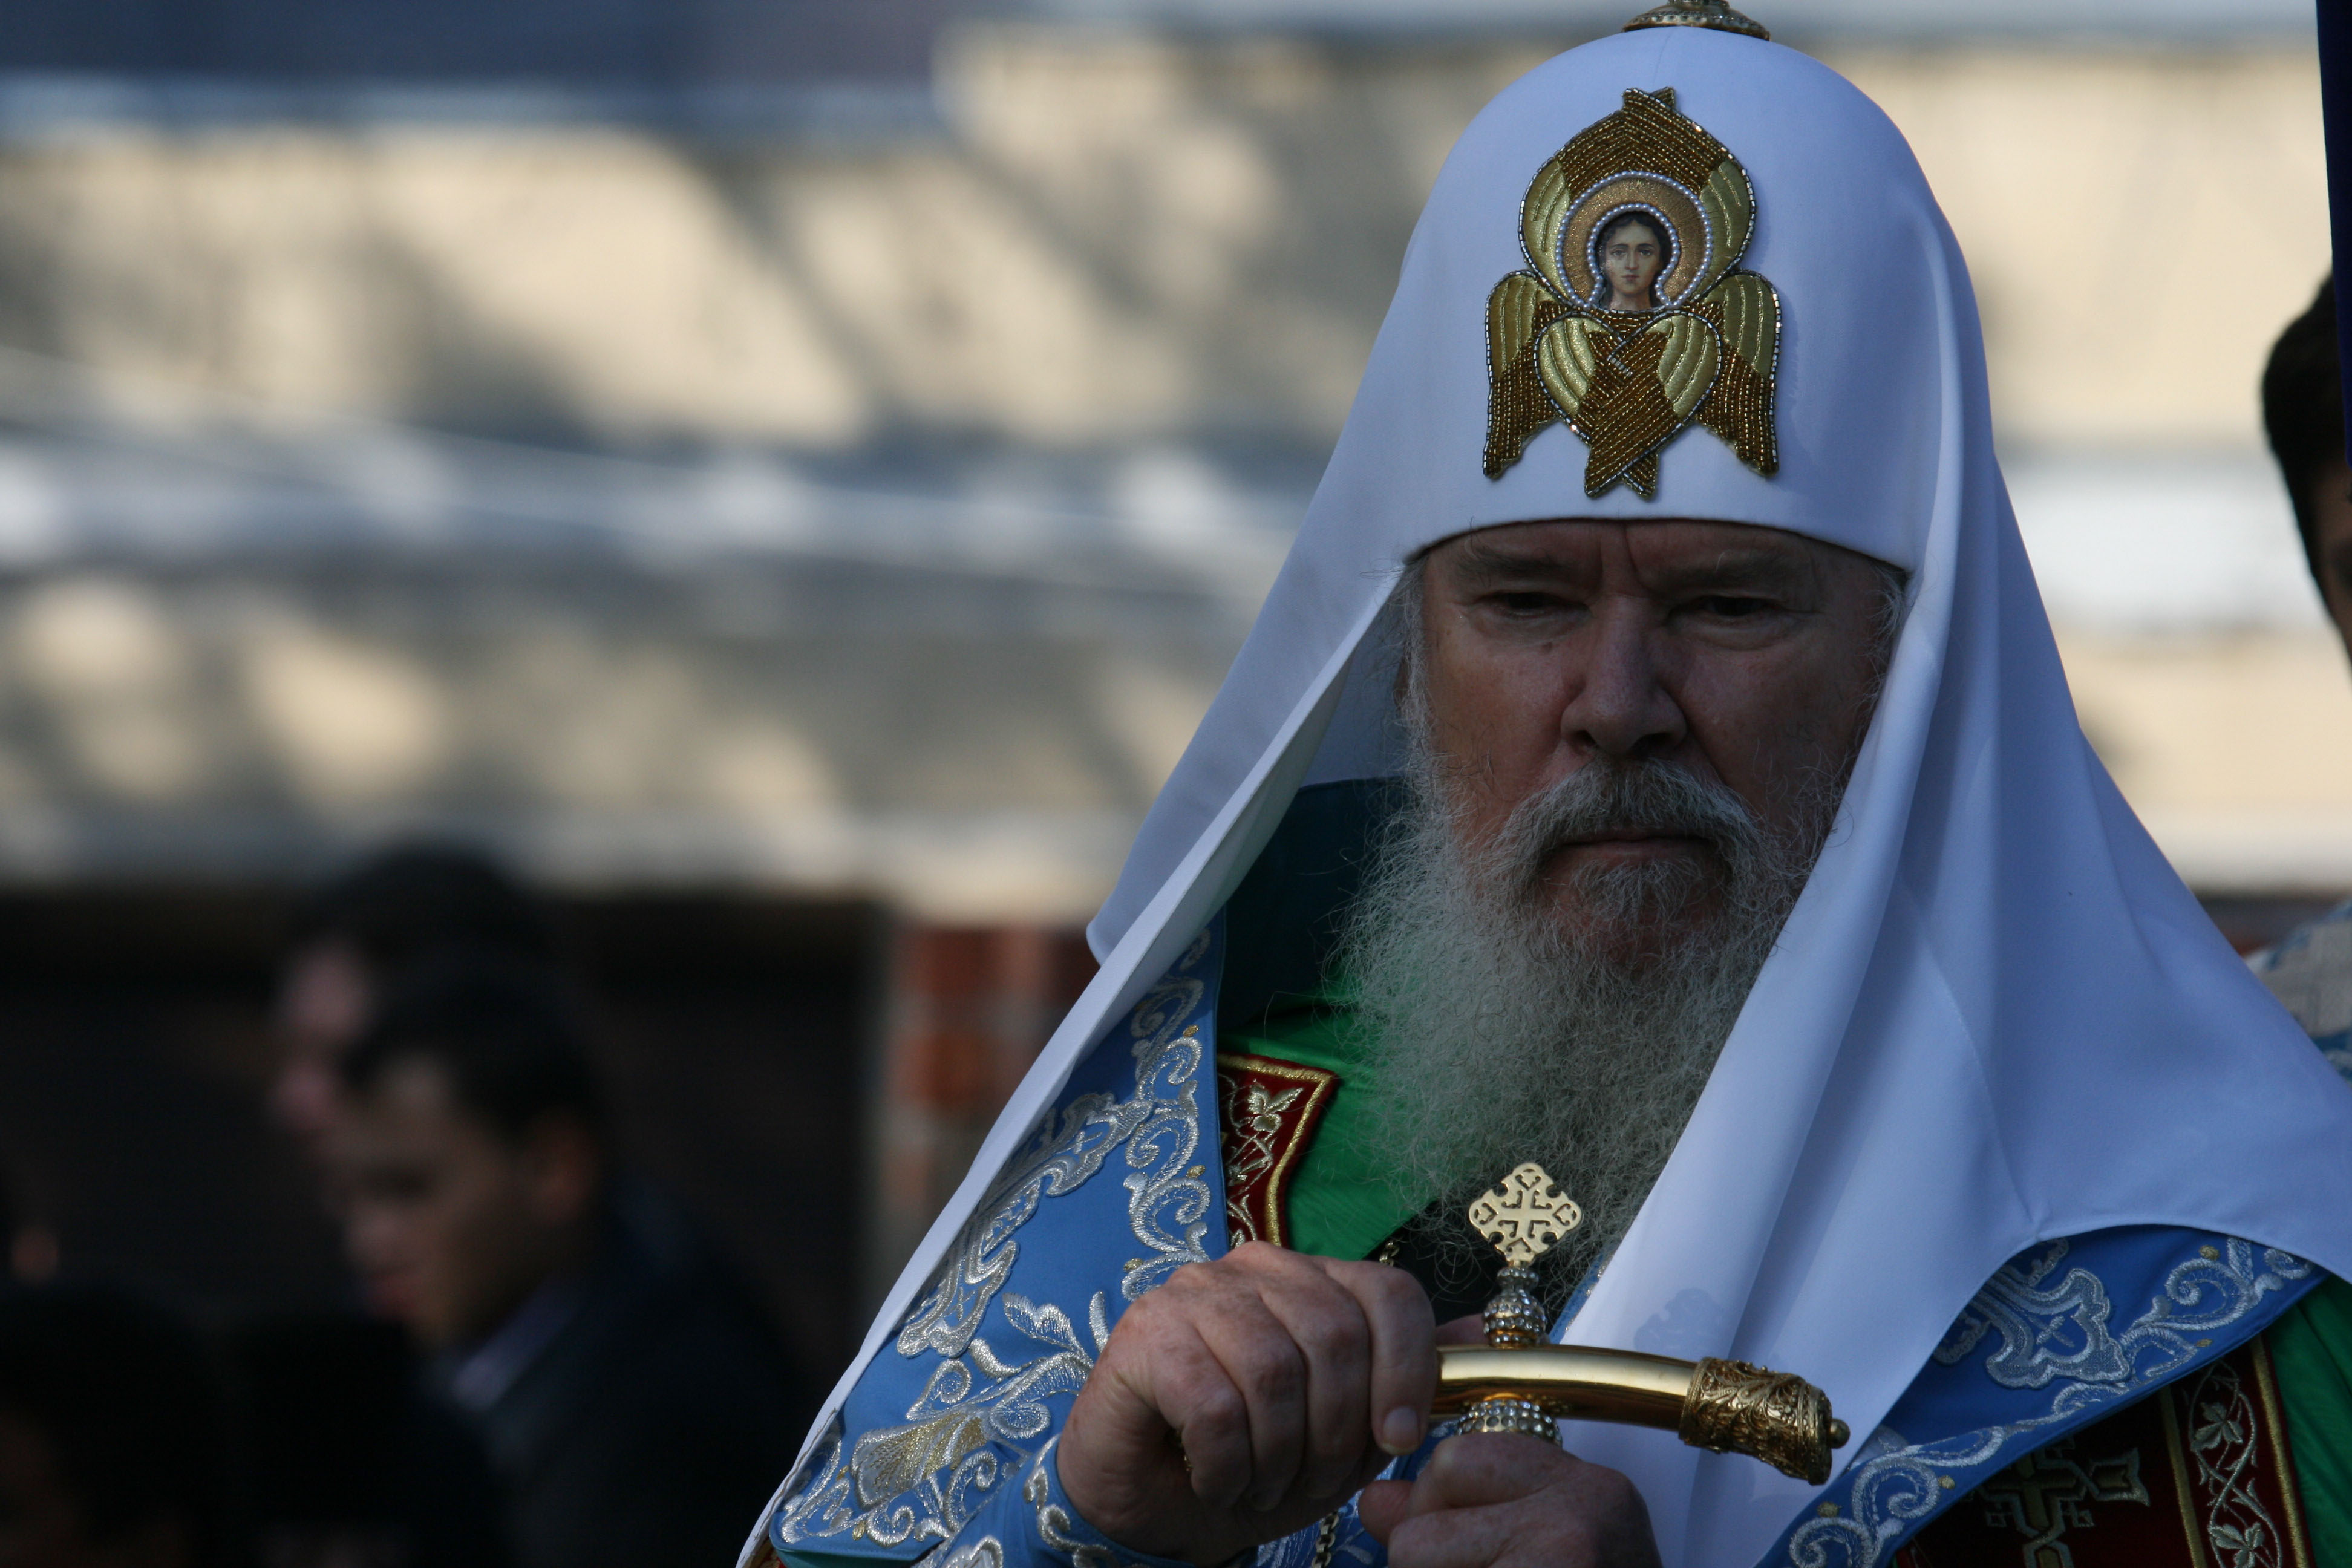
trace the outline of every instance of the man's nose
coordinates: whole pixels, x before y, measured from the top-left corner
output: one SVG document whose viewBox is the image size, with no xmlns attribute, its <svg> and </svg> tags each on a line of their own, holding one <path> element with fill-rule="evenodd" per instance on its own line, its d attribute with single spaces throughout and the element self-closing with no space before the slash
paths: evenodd
<svg viewBox="0 0 2352 1568">
<path fill-rule="evenodd" d="M 1587 754 L 1597 752 L 1628 759 L 1657 756 L 1674 749 L 1687 734 L 1686 718 L 1663 681 L 1651 631 L 1638 614 L 1623 613 L 1600 616 L 1588 648 L 1589 658 L 1561 717 L 1564 735 L 1573 748 Z"/>
</svg>

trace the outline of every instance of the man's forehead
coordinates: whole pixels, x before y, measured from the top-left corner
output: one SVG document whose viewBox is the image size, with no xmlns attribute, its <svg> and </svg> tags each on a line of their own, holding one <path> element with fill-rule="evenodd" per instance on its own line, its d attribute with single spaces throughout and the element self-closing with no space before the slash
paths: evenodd
<svg viewBox="0 0 2352 1568">
<path fill-rule="evenodd" d="M 443 1063 L 424 1053 L 402 1054 L 388 1060 L 366 1088 L 352 1096 L 347 1112 L 352 1123 L 381 1136 L 441 1139 L 472 1131 L 477 1119 L 460 1101 L 451 1077 Z"/>
<path fill-rule="evenodd" d="M 1593 571 L 1612 557 L 1628 560 L 1643 572 L 1715 575 L 1807 570 L 1832 547 L 1791 531 L 1762 525 L 1706 519 L 1594 520 L 1557 519 L 1494 525 L 1453 537 L 1433 547 L 1429 556 L 1451 572 L 1475 575 Z"/>
</svg>

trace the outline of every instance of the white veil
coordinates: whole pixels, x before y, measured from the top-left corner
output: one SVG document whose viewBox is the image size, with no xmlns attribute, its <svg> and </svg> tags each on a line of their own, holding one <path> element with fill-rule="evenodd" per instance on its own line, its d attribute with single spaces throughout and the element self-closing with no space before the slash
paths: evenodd
<svg viewBox="0 0 2352 1568">
<path fill-rule="evenodd" d="M 2038 1240 L 2140 1222 L 2208 1228 L 2271 1245 L 2352 1274 L 2352 1096 L 2221 940 L 2120 798 L 2082 735 L 1993 455 L 1978 321 L 1962 261 L 1913 157 L 1887 119 L 1843 79 L 1791 49 L 1697 28 L 1620 34 L 1553 59 L 1505 91 L 1464 134 L 1433 190 L 1349 422 L 1289 560 L 1211 711 L 1156 805 L 1092 933 L 1105 967 L 1043 1054 L 882 1311 L 859 1367 L 907 1309 L 989 1180 L 1074 1067 L 1227 899 L 1301 783 L 1389 772 L 1390 685 L 1371 628 L 1401 563 L 1434 541 L 1484 524 L 1555 517 L 1708 517 L 1782 527 L 1854 548 L 1914 573 L 1908 616 L 1842 819 L 1666 1170 L 1568 1337 L 1583 1343 L 1736 1355 L 1811 1377 L 1864 1435 L 1901 1394 L 1963 1304 L 2008 1258 Z M 1634 89 L 1675 88 L 1679 108 L 1742 161 L 1757 192 L 1758 226 L 1742 265 L 1773 282 L 1783 303 L 1777 477 L 1759 478 L 1702 429 L 1665 448 L 1658 499 L 1583 495 L 1584 444 L 1553 425 L 1498 481 L 1485 478 L 1486 295 L 1521 258 L 1519 203 L 1539 164 Z M 1664 1434 L 1589 1426 L 1569 1434 L 1578 1451 L 1628 1470 L 1648 1499 L 1667 1564 L 1752 1563 L 1802 1506 L 1807 1489 L 1749 1460 L 1701 1455 Z"/>
</svg>

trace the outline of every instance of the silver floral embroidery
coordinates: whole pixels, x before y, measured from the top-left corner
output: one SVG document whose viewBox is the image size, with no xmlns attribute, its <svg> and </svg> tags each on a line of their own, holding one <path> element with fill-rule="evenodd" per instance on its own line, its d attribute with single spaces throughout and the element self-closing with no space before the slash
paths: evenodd
<svg viewBox="0 0 2352 1568">
<path fill-rule="evenodd" d="M 1048 1347 L 1045 1352 L 1021 1363 L 1007 1363 L 982 1338 L 971 1339 L 968 1356 L 940 1363 L 902 1425 L 869 1430 L 855 1440 L 845 1468 L 836 1443 L 815 1483 L 788 1505 L 782 1530 L 788 1543 L 842 1533 L 889 1547 L 915 1537 L 944 1540 L 961 1531 L 1001 1477 L 998 1444 L 1014 1446 L 1045 1434 L 1052 1422 L 1045 1398 L 1082 1386 L 1109 1333 L 1105 1294 L 1097 1291 L 1089 1307 L 1090 1348 L 1060 1309 L 1008 1291 L 1003 1298 L 1004 1321 L 1025 1337 Z"/>
<path fill-rule="evenodd" d="M 843 1534 L 892 1547 L 912 1539 L 947 1541 L 962 1529 L 1003 1476 L 1002 1452 L 1043 1436 L 1052 1423 L 1045 1399 L 1082 1386 L 1111 1330 L 1108 1300 L 1097 1290 L 1087 1305 L 1088 1346 L 1061 1308 L 1005 1289 L 1020 1253 L 1016 1235 L 1045 1198 L 1073 1192 L 1099 1172 L 1114 1150 L 1125 1151 L 1129 1228 L 1147 1251 L 1124 1266 L 1121 1294 L 1131 1301 L 1186 1262 L 1202 1260 L 1212 1194 L 1200 1166 L 1187 1166 L 1200 1138 L 1195 1089 L 1203 1056 L 1197 1027 L 1183 1021 L 1201 1008 L 1207 985 L 1192 974 L 1210 947 L 1205 933 L 1129 1016 L 1137 1092 L 1125 1100 L 1097 1092 L 1075 1098 L 1010 1163 L 950 1248 L 932 1285 L 896 1337 L 900 1355 L 940 1357 L 903 1425 L 870 1429 L 845 1447 L 838 1422 L 780 1511 L 778 1533 L 788 1545 Z M 1025 1360 L 1005 1361 L 978 1332 L 992 1302 L 1007 1327 L 1046 1348 Z"/>
<path fill-rule="evenodd" d="M 2198 1374 L 2189 1403 L 2192 1416 L 2187 1445 L 2197 1467 L 2199 1489 L 2209 1499 L 2203 1526 L 2217 1560 L 2228 1568 L 2278 1568 L 2285 1560 L 2285 1538 L 2253 1486 L 2250 1473 L 2257 1464 L 2260 1429 L 2253 1406 L 2236 1371 L 2226 1363 L 2216 1363 Z"/>
<path fill-rule="evenodd" d="M 1121 1290 L 1130 1303 L 1186 1263 L 1206 1261 L 1205 1238 L 1212 1195 L 1202 1167 L 1191 1163 L 1202 1136 L 1195 1091 L 1202 1063 L 1202 1046 L 1196 1026 L 1182 1022 L 1199 1005 L 1204 989 L 1201 981 L 1171 979 L 1139 1003 L 1130 1028 L 1136 1039 L 1138 1101 L 1148 1103 L 1150 1112 L 1127 1141 L 1125 1159 L 1133 1173 L 1125 1179 L 1131 1232 L 1150 1252 L 1128 1263 Z M 1203 935 L 1176 968 L 1175 976 L 1186 975 L 1205 952 L 1209 938 Z"/>
<path fill-rule="evenodd" d="M 2041 1288 L 2068 1251 L 2068 1243 L 2060 1240 L 2029 1261 L 2004 1266 L 1969 1303 L 1933 1354 L 1937 1363 L 1951 1366 L 1967 1358 L 1989 1333 L 1999 1333 L 2001 1343 L 1985 1363 L 1984 1371 L 2001 1387 L 2016 1389 L 2039 1388 L 2062 1376 L 2079 1382 L 2106 1384 L 2129 1375 L 2130 1355 L 2106 1328 L 2113 1310 L 2103 1282 L 2087 1269 L 2072 1268 L 2053 1288 Z"/>
<path fill-rule="evenodd" d="M 1067 1510 L 1052 1501 L 1052 1490 L 1047 1473 L 1056 1439 L 1046 1444 L 1033 1464 L 1023 1488 L 1023 1500 L 1033 1506 L 1038 1536 L 1050 1550 L 1066 1558 L 1076 1568 L 1140 1568 L 1123 1556 L 1107 1541 L 1086 1541 L 1076 1536 L 1076 1523 Z"/>
<path fill-rule="evenodd" d="M 942 1549 L 940 1554 L 929 1564 L 929 1568 L 1003 1568 L 1004 1553 L 1001 1542 L 995 1536 L 982 1536 L 976 1540 L 952 1549 Z"/>
<path fill-rule="evenodd" d="M 1955 1364 L 1994 1333 L 2000 1338 L 1985 1368 L 2002 1387 L 2034 1390 L 2059 1384 L 2044 1414 L 1917 1445 L 1885 1431 L 1869 1440 L 1848 1474 L 1848 1501 L 1836 1516 L 1808 1520 L 1790 1534 L 1788 1561 L 1796 1568 L 1874 1568 L 1911 1526 L 1931 1516 L 1952 1496 L 1952 1472 L 1969 1470 L 2017 1452 L 2022 1439 L 2163 1383 L 2208 1348 L 2196 1342 L 2244 1319 L 2269 1295 L 2312 1274 L 2312 1266 L 2284 1252 L 2233 1239 L 2174 1266 L 2149 1308 L 2119 1335 L 2109 1332 L 2107 1292 L 2087 1270 L 2074 1268 L 2053 1287 L 2042 1287 L 2069 1250 L 2063 1240 L 2000 1270 L 1962 1313 L 1935 1355 L 1939 1363 Z"/>
<path fill-rule="evenodd" d="M 991 1303 L 1009 1278 L 1020 1252 L 1015 1235 L 1045 1196 L 1073 1192 L 1097 1173 L 1110 1152 L 1127 1142 L 1155 1109 L 1144 1093 L 1120 1102 L 1106 1092 L 1077 1096 L 1042 1129 L 1032 1144 L 1015 1156 L 957 1237 L 929 1293 L 919 1303 L 896 1338 L 898 1353 L 910 1357 L 928 1352 L 950 1358 L 963 1355 Z"/>
</svg>

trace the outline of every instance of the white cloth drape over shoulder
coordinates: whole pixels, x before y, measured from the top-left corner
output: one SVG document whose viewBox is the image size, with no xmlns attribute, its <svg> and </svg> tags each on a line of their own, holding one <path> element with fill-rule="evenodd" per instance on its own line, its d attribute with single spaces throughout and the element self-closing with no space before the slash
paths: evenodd
<svg viewBox="0 0 2352 1568">
<path fill-rule="evenodd" d="M 1885 116 L 1841 78 L 1793 50 L 1721 33 L 1675 27 L 1612 37 L 1548 62 L 1505 91 L 1462 136 L 1425 209 L 1353 410 L 1290 558 L 1221 693 L 1152 812 L 1093 934 L 1105 968 L 1048 1047 L 884 1310 L 867 1354 L 907 1307 L 992 1174 L 1087 1048 L 1221 906 L 1302 782 L 1389 772 L 1389 682 L 1371 628 L 1401 564 L 1437 539 L 1493 523 L 1559 517 L 1705 517 L 1781 527 L 1867 552 L 1914 573 L 1907 619 L 1842 820 L 1664 1173 L 1568 1337 L 1581 1343 L 1737 1355 L 1811 1377 L 1864 1435 L 1902 1393 L 1963 1304 L 2008 1258 L 2038 1240 L 2140 1222 L 2205 1227 L 2271 1245 L 2352 1274 L 2352 1097 L 2216 933 L 2120 798 L 2082 735 L 1993 454 L 1979 325 L 1962 260 L 1911 153 Z M 1554 425 L 1498 482 L 1481 471 L 1487 395 L 1484 311 L 1489 289 L 1519 267 L 1519 203 L 1538 166 L 1580 129 L 1618 109 L 1626 88 L 1663 89 L 1746 165 L 1759 219 L 1744 264 L 1779 288 L 1785 322 L 1779 394 L 1780 474 L 1761 479 L 1698 428 L 1665 448 L 1658 497 L 1584 497 L 1581 440 Z M 1589 1426 L 1569 1434 L 1578 1451 L 1629 1471 L 1648 1499 L 1667 1563 L 1724 1568 L 1756 1562 L 1804 1501 L 1806 1489 L 1750 1460 L 1698 1454 L 1664 1434 Z"/>
</svg>

